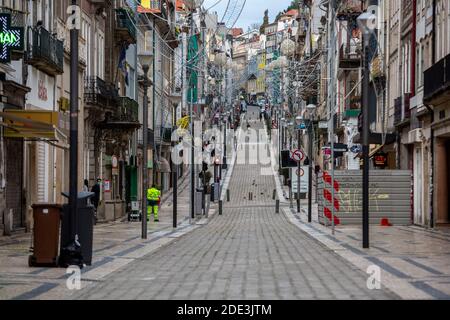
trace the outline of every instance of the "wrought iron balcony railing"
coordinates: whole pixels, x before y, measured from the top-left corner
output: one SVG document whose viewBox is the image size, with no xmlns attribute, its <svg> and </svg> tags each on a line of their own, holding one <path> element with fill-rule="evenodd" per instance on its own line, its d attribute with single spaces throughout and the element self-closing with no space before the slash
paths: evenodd
<svg viewBox="0 0 450 320">
<path fill-rule="evenodd" d="M 130 12 L 123 8 L 118 8 L 120 9 L 116 9 L 116 34 L 117 38 L 120 42 L 124 41 L 131 44 L 136 43 L 137 35 L 136 27 L 136 23 Z"/>
<path fill-rule="evenodd" d="M 10 14 L 11 18 L 11 26 L 14 27 L 22 27 L 26 25 L 26 13 L 21 11 L 16 10 L 6 7 L 0 7 L 0 13 L 5 13 Z"/>
<path fill-rule="evenodd" d="M 400 98 L 395 99 L 394 106 L 394 125 L 397 126 L 401 124 L 410 119 L 411 115 L 410 104 L 411 93 L 405 93 L 403 97 L 398 97 Z"/>
<path fill-rule="evenodd" d="M 119 97 L 118 90 L 114 85 L 106 82 L 100 78 L 95 76 L 85 77 L 84 100 L 87 105 L 95 105 L 103 107 L 111 107 L 117 104 L 117 101 Z"/>
<path fill-rule="evenodd" d="M 121 122 L 130 122 L 139 123 L 139 105 L 137 101 L 128 97 L 119 97 L 118 100 L 117 109 L 115 113 L 114 114 L 114 120 Z"/>
<path fill-rule="evenodd" d="M 355 39 L 350 39 L 349 43 L 342 43 L 340 50 L 340 54 L 339 67 L 342 69 L 358 69 L 361 65 L 361 44 Z"/>
<path fill-rule="evenodd" d="M 352 15 L 358 15 L 363 12 L 362 7 L 362 1 L 360 0 L 342 0 L 344 1 L 340 1 L 340 5 L 338 7 L 337 16 L 340 18 Z"/>
<path fill-rule="evenodd" d="M 59 40 L 47 30 L 42 27 L 29 27 L 28 32 L 29 41 L 28 44 L 28 56 L 27 61 L 28 63 L 50 75 L 54 76 L 63 73 L 64 53 L 63 42 Z"/>
<path fill-rule="evenodd" d="M 442 103 L 450 99 L 449 97 L 445 97 L 445 93 L 450 93 L 450 54 L 449 54 L 424 72 L 424 101 L 430 104 L 437 105 Z"/>
</svg>

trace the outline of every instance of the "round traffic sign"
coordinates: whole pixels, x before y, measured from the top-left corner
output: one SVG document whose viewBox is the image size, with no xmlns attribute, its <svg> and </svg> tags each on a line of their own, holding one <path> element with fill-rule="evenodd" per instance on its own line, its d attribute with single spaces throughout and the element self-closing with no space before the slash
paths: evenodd
<svg viewBox="0 0 450 320">
<path fill-rule="evenodd" d="M 293 152 L 292 150 L 291 158 L 296 161 L 299 162 L 303 160 L 305 156 L 303 152 L 300 150 L 294 150 Z"/>
<path fill-rule="evenodd" d="M 299 172 L 298 168 L 296 171 L 297 176 L 303 177 L 305 173 L 304 169 L 301 168 Z"/>
</svg>

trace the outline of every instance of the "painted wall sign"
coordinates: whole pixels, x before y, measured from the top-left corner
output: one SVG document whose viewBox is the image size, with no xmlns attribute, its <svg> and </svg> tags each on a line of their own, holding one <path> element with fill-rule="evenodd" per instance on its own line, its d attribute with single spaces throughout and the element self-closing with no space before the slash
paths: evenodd
<svg viewBox="0 0 450 320">
<path fill-rule="evenodd" d="M 10 14 L 6 13 L 2 13 L 0 16 L 0 62 L 7 63 L 11 61 L 11 50 L 16 50 L 20 51 L 24 50 L 24 27 L 11 27 L 11 18 Z"/>
<path fill-rule="evenodd" d="M 47 101 L 48 99 L 48 94 L 47 89 L 43 80 L 41 78 L 38 83 L 38 96 L 40 100 Z"/>
</svg>

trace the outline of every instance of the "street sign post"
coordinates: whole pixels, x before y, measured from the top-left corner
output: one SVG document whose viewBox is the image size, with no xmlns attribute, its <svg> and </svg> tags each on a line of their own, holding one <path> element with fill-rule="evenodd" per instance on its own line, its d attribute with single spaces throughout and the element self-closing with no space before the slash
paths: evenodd
<svg viewBox="0 0 450 320">
<path fill-rule="evenodd" d="M 309 168 L 309 166 L 301 166 L 300 173 L 300 175 L 298 175 L 298 169 L 296 168 L 292 168 L 292 173 L 291 186 L 293 194 L 297 193 L 298 187 L 298 180 L 300 177 L 300 193 L 303 194 L 309 193 L 308 192 Z"/>
</svg>

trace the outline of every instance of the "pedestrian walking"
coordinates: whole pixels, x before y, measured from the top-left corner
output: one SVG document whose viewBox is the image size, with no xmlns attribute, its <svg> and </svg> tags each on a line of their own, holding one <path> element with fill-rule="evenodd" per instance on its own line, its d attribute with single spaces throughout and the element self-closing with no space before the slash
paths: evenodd
<svg viewBox="0 0 450 320">
<path fill-rule="evenodd" d="M 87 179 L 84 179 L 84 181 L 82 191 L 85 192 L 89 192 L 89 183 Z"/>
<path fill-rule="evenodd" d="M 154 222 L 159 222 L 158 216 L 158 212 L 161 199 L 160 200 L 161 195 L 161 191 L 156 188 L 156 185 L 153 184 L 151 188 L 147 190 L 147 198 L 148 202 L 147 211 L 147 220 L 148 222 L 150 218 L 153 211 L 154 218 Z"/>
<path fill-rule="evenodd" d="M 100 186 L 101 180 L 99 177 L 96 181 L 96 184 L 92 187 L 91 192 L 95 193 L 94 194 L 91 201 L 94 206 L 95 210 L 94 217 L 95 215 L 95 221 L 96 223 L 98 219 L 97 216 L 97 212 L 100 199 Z"/>
</svg>

